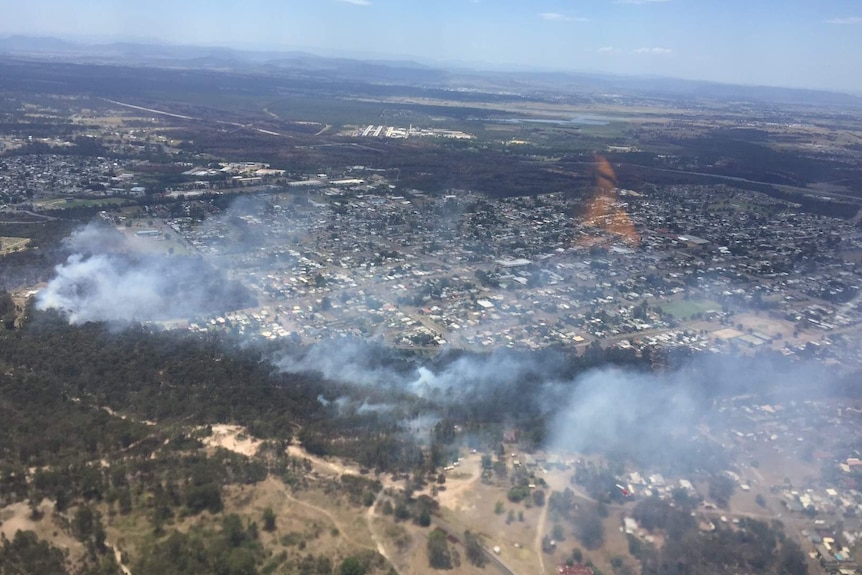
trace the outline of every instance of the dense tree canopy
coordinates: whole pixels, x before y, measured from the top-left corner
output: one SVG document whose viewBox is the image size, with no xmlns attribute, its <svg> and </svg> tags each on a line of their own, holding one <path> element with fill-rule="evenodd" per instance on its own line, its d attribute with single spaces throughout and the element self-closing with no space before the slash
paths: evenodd
<svg viewBox="0 0 862 575">
<path fill-rule="evenodd" d="M 36 534 L 31 531 L 18 531 L 10 542 L 4 538 L 0 547 L 0 575 L 15 575 L 29 573 L 44 575 L 67 575 L 63 553 L 58 549 L 47 542 L 39 539 Z"/>
</svg>

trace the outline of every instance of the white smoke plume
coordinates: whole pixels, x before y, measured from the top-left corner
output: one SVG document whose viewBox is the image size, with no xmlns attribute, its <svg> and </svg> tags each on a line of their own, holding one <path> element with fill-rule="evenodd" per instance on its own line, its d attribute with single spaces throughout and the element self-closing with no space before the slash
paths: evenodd
<svg viewBox="0 0 862 575">
<path fill-rule="evenodd" d="M 322 403 L 334 402 L 338 412 L 387 416 L 423 431 L 444 416 L 465 423 L 476 417 L 515 425 L 529 418 L 549 421 L 543 445 L 553 450 L 574 452 L 613 451 L 637 455 L 645 460 L 668 460 L 699 456 L 690 446 L 703 422 L 719 429 L 723 424 L 715 399 L 738 394 L 766 395 L 783 401 L 815 393 L 835 375 L 812 363 L 795 363 L 791 371 L 775 367 L 770 360 L 720 356 L 692 360 L 680 369 L 659 373 L 613 368 L 584 370 L 583 365 L 572 364 L 563 354 L 499 351 L 483 355 L 446 353 L 434 358 L 405 355 L 359 339 L 339 338 L 282 354 L 275 363 L 288 372 L 315 372 L 340 385 Z M 91 321 L 145 321 L 187 317 L 243 304 L 244 292 L 228 289 L 227 281 L 198 258 L 137 253 L 115 229 L 91 225 L 76 231 L 65 243 L 72 255 L 56 269 L 56 276 L 37 297 L 37 308 L 60 310 L 75 324 Z"/>
<path fill-rule="evenodd" d="M 590 371 L 570 384 L 569 392 L 554 416 L 550 428 L 549 447 L 555 450 L 577 453 L 601 452 L 650 452 L 661 449 L 671 452 L 678 441 L 690 438 L 695 432 L 695 427 L 709 409 L 709 402 L 704 400 L 692 381 L 687 384 L 679 377 L 669 374 L 658 375 L 611 368 Z"/>
<path fill-rule="evenodd" d="M 71 323 L 76 324 L 92 321 L 128 321 L 152 319 L 163 315 L 165 303 L 162 294 L 162 283 L 164 276 L 150 265 L 130 265 L 114 255 L 101 254 L 89 257 L 73 253 L 64 264 L 57 267 L 57 275 L 44 290 L 40 291 L 37 298 L 37 309 L 53 308 L 65 313 Z"/>
<path fill-rule="evenodd" d="M 568 384 L 557 407 L 553 411 L 546 446 L 553 451 L 573 453 L 612 453 L 647 464 L 663 465 L 677 468 L 700 469 L 717 466 L 716 457 L 723 458 L 724 448 L 711 438 L 727 432 L 732 424 L 725 409 L 730 400 L 756 405 L 769 403 L 784 404 L 823 398 L 832 392 L 840 375 L 819 364 L 764 357 L 742 357 L 727 355 L 711 355 L 691 359 L 685 366 L 670 372 L 643 372 L 609 367 L 589 371 Z"/>
<path fill-rule="evenodd" d="M 709 354 L 685 360 L 680 367 L 659 372 L 633 367 L 582 368 L 561 353 L 519 353 L 503 350 L 481 355 L 469 354 L 395 360 L 395 366 L 387 365 L 385 350 L 368 344 L 331 342 L 314 345 L 300 360 L 281 361 L 280 366 L 289 371 L 313 371 L 344 385 L 341 391 L 350 390 L 350 399 L 338 397 L 340 411 L 365 413 L 368 405 L 394 407 L 380 410 L 395 417 L 421 437 L 444 417 L 457 424 L 488 423 L 514 428 L 545 421 L 540 447 L 556 453 L 584 454 L 595 453 L 610 454 L 642 464 L 687 471 L 727 469 L 733 458 L 709 435 L 720 436 L 731 428 L 724 409 L 730 397 L 754 404 L 795 402 L 824 397 L 840 374 L 814 362 L 796 361 L 780 357 L 751 357 Z M 412 424 L 413 418 L 421 418 L 423 425 Z M 416 411 L 405 410 L 405 405 L 416 405 Z"/>
<path fill-rule="evenodd" d="M 315 372 L 332 381 L 363 386 L 373 386 L 386 387 L 398 384 L 404 377 L 394 367 L 385 365 L 380 361 L 381 348 L 356 338 L 344 337 L 325 340 L 303 349 L 301 354 L 285 354 L 276 360 L 278 367 L 285 371 L 294 373 Z"/>
<path fill-rule="evenodd" d="M 37 295 L 36 306 L 39 310 L 54 309 L 66 315 L 70 323 L 150 321 L 189 318 L 206 311 L 219 311 L 252 303 L 244 290 L 237 285 L 229 282 L 199 258 L 136 252 L 124 236 L 107 226 L 91 224 L 74 232 L 65 242 L 66 248 L 73 252 L 64 263 L 56 267 L 56 277 Z"/>
<path fill-rule="evenodd" d="M 417 358 L 397 357 L 391 350 L 353 338 L 338 338 L 317 343 L 304 350 L 300 356 L 286 354 L 275 362 L 284 371 L 296 373 L 315 372 L 332 381 L 369 387 L 395 389 L 421 398 L 446 397 L 453 401 L 480 393 L 493 393 L 495 389 L 510 386 L 532 373 L 545 381 L 556 366 L 552 363 L 543 365 L 536 356 L 500 351 L 487 355 L 468 354 L 450 359 L 438 356 L 437 367 L 421 364 Z"/>
</svg>

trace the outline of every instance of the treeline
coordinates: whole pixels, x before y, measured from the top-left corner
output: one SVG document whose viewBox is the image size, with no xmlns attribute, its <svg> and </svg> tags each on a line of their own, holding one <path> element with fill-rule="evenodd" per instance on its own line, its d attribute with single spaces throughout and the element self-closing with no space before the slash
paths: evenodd
<svg viewBox="0 0 862 575">
<path fill-rule="evenodd" d="M 72 141 L 72 145 L 53 145 L 38 141 L 31 141 L 20 147 L 4 152 L 8 156 L 51 155 L 72 156 L 81 156 L 96 157 L 108 155 L 108 149 L 103 145 L 101 140 L 93 137 L 81 136 L 76 136 Z M 57 126 L 56 131 L 59 133 L 68 132 L 68 126 L 61 130 L 61 126 Z"/>
<path fill-rule="evenodd" d="M 610 364 L 619 365 L 635 370 L 649 368 L 649 361 L 634 354 L 618 356 L 617 350 L 594 345 L 581 354 L 563 350 L 548 349 L 528 352 L 506 351 L 487 353 L 474 353 L 455 351 L 439 356 L 428 364 L 436 372 L 444 372 L 449 364 L 460 360 L 475 361 L 477 365 L 488 365 L 486 370 L 474 370 L 467 384 L 446 390 L 450 399 L 440 408 L 445 422 L 462 426 L 466 436 L 482 438 L 485 446 L 496 447 L 502 439 L 505 426 L 518 428 L 517 440 L 524 447 L 530 449 L 541 447 L 548 436 L 547 420 L 553 405 L 562 405 L 574 388 L 564 386 L 546 387 L 548 381 L 574 382 L 578 376 L 592 368 Z M 492 367 L 496 361 L 520 367 L 516 378 Z M 455 436 L 450 433 L 441 433 L 434 438 L 444 444 L 450 444 Z"/>
<path fill-rule="evenodd" d="M 71 559 L 31 534 L 22 534 L 0 547 L 0 573 L 48 573 L 111 574 L 120 572 L 106 543 L 101 511 L 107 509 L 110 515 L 147 517 L 153 545 L 141 558 L 135 573 L 257 573 L 264 560 L 254 524 L 238 526 L 236 516 L 224 517 L 222 531 L 180 534 L 172 529 L 176 521 L 205 512 L 218 516 L 224 509 L 223 492 L 225 485 L 258 483 L 272 473 L 288 481 L 307 472 L 307 465 L 285 455 L 286 444 L 298 427 L 332 415 L 316 398 L 326 387 L 314 378 L 279 374 L 262 356 L 219 340 L 165 332 L 154 332 L 139 326 L 115 333 L 99 323 L 73 327 L 55 314 L 30 311 L 22 328 L 0 331 L 0 487 L 0 507 L 17 501 L 29 501 L 32 519 L 41 520 L 43 499 L 53 502 L 52 519 L 83 543 L 84 553 Z M 267 442 L 260 458 L 249 458 L 218 448 L 211 457 L 200 448 L 211 431 L 207 422 L 239 422 L 257 436 L 281 439 Z M 334 568 L 329 558 L 296 557 L 295 563 L 300 573 L 330 573 Z M 362 484 L 348 490 L 363 494 L 377 486 Z"/>
<path fill-rule="evenodd" d="M 0 430 L 0 462 L 11 469 L 2 477 L 19 485 L 9 492 L 24 495 L 23 477 L 12 470 L 36 466 L 65 466 L 136 449 L 150 449 L 149 442 L 160 442 L 163 427 L 234 423 L 242 425 L 255 437 L 288 441 L 297 436 L 311 453 L 346 456 L 371 469 L 412 471 L 424 457 L 413 437 L 404 433 L 402 421 L 377 412 L 341 414 L 336 403 L 320 402 L 320 397 L 338 398 L 348 392 L 345 385 L 332 383 L 313 373 L 295 374 L 279 371 L 262 351 L 221 337 L 157 331 L 138 325 L 128 325 L 125 329 L 92 323 L 71 327 L 59 313 L 27 310 L 27 322 L 19 329 L 0 332 L 0 415 L 5 423 Z M 142 421 L 159 422 L 155 429 Z M 125 415 L 126 419 L 111 414 L 108 410 Z"/>
<path fill-rule="evenodd" d="M 89 323 L 81 326 L 71 326 L 56 312 L 31 312 L 30 319 L 24 329 L 3 334 L 0 361 L 14 369 L 14 378 L 35 377 L 59 394 L 124 412 L 141 419 L 198 423 L 233 422 L 248 426 L 255 436 L 289 438 L 297 424 L 328 418 L 329 414 L 317 398 L 324 390 L 324 383 L 309 376 L 297 376 L 280 372 L 255 350 L 231 345 L 217 337 L 198 336 L 180 332 L 157 332 L 135 324 L 118 331 L 102 324 Z"/>
<path fill-rule="evenodd" d="M 669 503 L 655 499 L 647 499 L 638 504 L 633 512 L 633 517 L 648 531 L 660 530 L 666 534 L 665 544 L 660 548 L 634 536 L 629 535 L 629 552 L 641 562 L 643 575 L 728 575 L 742 572 L 787 575 L 805 575 L 807 571 L 806 558 L 799 545 L 786 537 L 780 523 L 775 522 L 771 524 L 751 519 L 743 519 L 733 528 L 717 526 L 708 531 L 703 531 L 685 506 L 671 507 Z"/>
<path fill-rule="evenodd" d="M 39 501 L 43 496 L 63 502 L 120 497 L 128 482 L 122 478 L 142 475 L 171 481 L 170 469 L 158 471 L 147 458 L 166 443 L 195 448 L 197 439 L 179 436 L 170 431 L 172 425 L 192 426 L 218 422 L 233 422 L 248 426 L 253 435 L 289 439 L 297 426 L 329 417 L 316 397 L 323 389 L 315 380 L 279 374 L 256 354 L 227 346 L 223 342 L 173 333 L 153 333 L 140 327 L 114 333 L 103 325 L 70 326 L 54 313 L 35 313 L 21 330 L 0 331 L 0 444 L 0 490 L 6 503 L 28 499 Z M 207 473 L 194 473 L 195 462 L 179 456 L 160 458 L 192 476 L 207 476 L 195 485 L 205 492 L 209 482 L 217 489 L 229 479 L 220 472 L 222 465 L 207 465 Z M 185 491 L 181 499 L 189 508 L 217 508 L 221 503 L 199 504 Z M 93 463 L 101 460 L 113 461 L 114 474 Z M 243 476 L 248 474 L 237 460 L 229 472 Z M 159 425 L 146 424 L 145 420 L 157 421 Z M 251 473 L 262 479 L 267 473 Z"/>
<path fill-rule="evenodd" d="M 66 254 L 60 246 L 62 239 L 69 236 L 73 229 L 81 223 L 75 221 L 57 220 L 22 224 L 0 224 L 0 236 L 15 237 L 23 237 L 31 239 L 27 249 L 9 253 L 0 257 L 0 290 L 9 290 L 24 285 L 32 285 L 49 280 L 55 267 L 65 259 Z"/>
<path fill-rule="evenodd" d="M 12 297 L 8 292 L 2 291 L 0 294 L 0 326 L 6 329 L 14 329 L 16 317 L 17 317 L 18 309 Z"/>
<path fill-rule="evenodd" d="M 11 541 L 4 537 L 0 543 L 0 572 L 4 575 L 18 573 L 24 574 L 61 575 L 67 574 L 63 552 L 46 541 L 40 540 L 33 531 L 18 531 Z"/>
<path fill-rule="evenodd" d="M 134 568 L 134 573 L 145 575 L 189 575 L 203 573 L 217 573 L 221 575 L 249 575 L 257 572 L 257 565 L 264 559 L 264 550 L 259 541 L 259 531 L 256 523 L 245 524 L 237 514 L 229 514 L 222 519 L 220 532 L 212 533 L 201 530 L 184 533 L 174 530 L 165 538 L 150 546 L 141 553 L 140 558 Z M 328 563 L 330 574 L 333 567 Z M 314 574 L 321 572 L 315 569 Z"/>
</svg>

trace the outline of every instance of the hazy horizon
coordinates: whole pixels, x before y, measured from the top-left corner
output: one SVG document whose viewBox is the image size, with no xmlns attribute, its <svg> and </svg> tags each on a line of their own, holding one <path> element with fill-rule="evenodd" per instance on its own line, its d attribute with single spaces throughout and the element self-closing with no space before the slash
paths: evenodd
<svg viewBox="0 0 862 575">
<path fill-rule="evenodd" d="M 412 1 L 378 0 L 327 0 L 312 3 L 293 0 L 275 5 L 264 0 L 242 3 L 189 1 L 181 4 L 95 1 L 81 6 L 59 0 L 36 0 L 26 5 L 0 0 L 0 8 L 19 16 L 0 22 L 0 36 L 56 37 L 81 42 L 126 42 L 234 48 L 244 50 L 299 50 L 327 56 L 406 60 L 439 65 L 521 70 L 606 73 L 616 75 L 655 76 L 741 85 L 815 89 L 862 94 L 862 78 L 849 72 L 862 67 L 862 9 L 850 0 L 823 2 L 792 0 L 780 4 L 706 0 L 695 5 L 684 0 L 588 0 L 579 3 L 545 0 L 527 6 L 512 0 L 444 0 L 431 6 Z"/>
</svg>

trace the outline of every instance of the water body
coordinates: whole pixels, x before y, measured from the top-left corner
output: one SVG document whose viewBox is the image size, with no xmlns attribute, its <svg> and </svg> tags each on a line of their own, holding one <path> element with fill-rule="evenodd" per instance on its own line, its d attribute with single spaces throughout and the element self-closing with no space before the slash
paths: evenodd
<svg viewBox="0 0 862 575">
<path fill-rule="evenodd" d="M 519 118 L 507 118 L 495 120 L 491 119 L 485 121 L 495 121 L 504 123 L 519 124 L 531 123 L 538 124 L 547 124 L 564 126 L 572 125 L 604 126 L 611 123 L 614 119 L 605 117 L 585 114 L 566 119 Z"/>
</svg>

